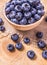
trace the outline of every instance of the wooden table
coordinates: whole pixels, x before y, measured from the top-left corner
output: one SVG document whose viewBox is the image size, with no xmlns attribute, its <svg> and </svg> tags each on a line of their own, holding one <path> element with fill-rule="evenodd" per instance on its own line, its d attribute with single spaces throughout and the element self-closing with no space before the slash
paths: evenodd
<svg viewBox="0 0 47 65">
<path fill-rule="evenodd" d="M 38 40 L 35 35 L 37 31 L 39 31 L 43 32 L 43 36 L 42 40 L 45 41 L 46 45 L 47 43 L 47 23 L 43 20 L 45 19 L 43 19 L 41 24 L 37 27 L 34 29 L 29 31 L 23 32 L 17 30 L 8 23 L 3 14 L 5 14 L 3 12 L 4 6 L 7 1 L 8 0 L 0 0 L 0 17 L 3 19 L 5 28 L 6 28 L 6 31 L 4 33 L 0 32 L 0 65 L 47 65 L 47 60 L 45 60 L 42 56 L 42 51 L 44 50 L 40 50 L 37 46 L 37 42 Z M 7 45 L 10 43 L 15 45 L 17 43 L 15 43 L 11 40 L 11 36 L 14 32 L 15 33 L 19 34 L 20 40 L 19 38 L 20 43 L 21 41 L 24 47 L 25 48 L 21 51 L 17 51 L 19 50 L 15 49 L 15 52 L 11 53 L 7 50 Z M 30 60 L 27 56 L 27 51 L 29 50 L 33 50 L 36 54 L 36 58 L 34 60 Z M 30 39 L 31 40 L 29 45 L 26 45 L 23 41 L 24 36 L 25 37 L 29 37 Z M 44 18 L 47 14 L 47 0 L 42 0 L 43 5 L 44 3 L 45 9 L 45 13 Z"/>
</svg>

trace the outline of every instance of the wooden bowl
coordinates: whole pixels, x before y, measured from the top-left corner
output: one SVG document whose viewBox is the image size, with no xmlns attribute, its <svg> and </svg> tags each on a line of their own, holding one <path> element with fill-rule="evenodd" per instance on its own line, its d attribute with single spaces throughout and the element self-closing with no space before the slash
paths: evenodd
<svg viewBox="0 0 47 65">
<path fill-rule="evenodd" d="M 10 24 L 18 30 L 25 31 L 30 30 L 36 27 L 41 23 L 43 18 L 45 17 L 43 15 L 42 18 L 38 21 L 32 24 L 26 25 L 22 25 L 16 24 L 10 21 L 7 17 L 5 13 L 5 6 L 4 8 L 4 12 L 3 12 L 5 17 Z"/>
</svg>

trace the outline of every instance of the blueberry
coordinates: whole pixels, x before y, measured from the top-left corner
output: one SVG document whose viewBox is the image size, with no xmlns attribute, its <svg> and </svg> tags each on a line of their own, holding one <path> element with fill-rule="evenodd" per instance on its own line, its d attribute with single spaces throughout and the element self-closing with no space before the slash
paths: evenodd
<svg viewBox="0 0 47 65">
<path fill-rule="evenodd" d="M 28 3 L 23 3 L 22 6 L 23 11 L 29 11 L 30 9 L 30 4 Z"/>
<path fill-rule="evenodd" d="M 31 59 L 34 59 L 35 55 L 34 51 L 30 50 L 27 52 L 27 56 Z"/>
<path fill-rule="evenodd" d="M 11 9 L 10 11 L 10 7 L 7 7 L 5 10 L 6 14 L 10 13 Z"/>
<path fill-rule="evenodd" d="M 42 52 L 42 57 L 46 59 L 47 59 L 47 50 L 46 50 Z"/>
<path fill-rule="evenodd" d="M 21 12 L 22 10 L 21 6 L 20 5 L 16 5 L 15 7 L 15 11 Z"/>
<path fill-rule="evenodd" d="M 4 26 L 0 26 L 0 31 L 4 32 L 5 31 L 5 27 Z"/>
<path fill-rule="evenodd" d="M 0 25 L 4 24 L 3 23 L 3 21 L 1 17 L 0 19 Z"/>
<path fill-rule="evenodd" d="M 16 0 L 17 4 L 22 4 L 23 0 Z"/>
<path fill-rule="evenodd" d="M 34 6 L 35 4 L 35 6 L 41 1 L 39 0 L 28 0 L 31 5 Z"/>
<path fill-rule="evenodd" d="M 35 19 L 31 17 L 28 21 L 28 25 L 29 24 L 35 23 Z"/>
<path fill-rule="evenodd" d="M 14 10 L 14 5 L 10 5 L 10 9 L 13 10 Z"/>
<path fill-rule="evenodd" d="M 31 10 L 32 15 L 35 15 L 37 11 L 35 8 L 32 8 L 32 12 Z"/>
<path fill-rule="evenodd" d="M 45 20 L 47 23 L 47 17 L 46 15 Z"/>
<path fill-rule="evenodd" d="M 6 15 L 8 19 L 10 19 L 10 15 L 8 14 Z"/>
<path fill-rule="evenodd" d="M 29 0 L 23 0 L 22 4 L 23 3 L 24 3 L 28 1 Z"/>
<path fill-rule="evenodd" d="M 17 5 L 16 0 L 12 0 L 11 3 L 11 4 L 16 5 L 16 3 Z"/>
<path fill-rule="evenodd" d="M 25 12 L 24 15 L 28 20 L 31 16 L 32 15 L 31 12 Z"/>
<path fill-rule="evenodd" d="M 14 48 L 13 44 L 8 44 L 7 49 L 12 52 L 13 50 L 14 52 Z"/>
<path fill-rule="evenodd" d="M 45 10 L 38 10 L 38 12 L 37 13 L 42 16 L 43 16 L 45 12 L 43 11 Z"/>
<path fill-rule="evenodd" d="M 34 17 L 37 21 L 40 20 L 41 16 L 37 14 L 35 14 Z"/>
<path fill-rule="evenodd" d="M 14 18 L 16 14 L 16 12 L 15 11 L 11 11 L 10 14 L 10 18 Z"/>
<path fill-rule="evenodd" d="M 24 41 L 27 45 L 30 41 L 30 40 L 27 36 L 25 39 L 24 37 Z"/>
<path fill-rule="evenodd" d="M 15 47 L 19 50 L 21 50 L 23 46 L 21 43 L 16 43 Z"/>
<path fill-rule="evenodd" d="M 17 12 L 15 17 L 16 17 L 17 20 L 21 20 L 22 18 L 22 13 L 21 12 Z"/>
<path fill-rule="evenodd" d="M 37 42 L 38 47 L 42 49 L 46 47 L 46 45 L 44 41 L 40 40 Z"/>
<path fill-rule="evenodd" d="M 11 3 L 9 1 L 7 4 L 6 2 L 6 7 L 9 7 Z"/>
<path fill-rule="evenodd" d="M 39 9 L 44 9 L 44 7 L 40 2 L 36 7 L 36 9 L 41 10 Z"/>
<path fill-rule="evenodd" d="M 41 32 L 37 32 L 36 35 L 37 38 L 42 38 L 43 37 L 43 33 Z"/>
<path fill-rule="evenodd" d="M 20 21 L 20 25 L 26 25 L 27 23 L 27 19 L 25 17 Z"/>
<path fill-rule="evenodd" d="M 17 41 L 19 39 L 19 35 L 17 34 L 13 34 L 12 33 L 11 38 L 13 41 Z"/>
<path fill-rule="evenodd" d="M 10 20 L 12 21 L 12 22 L 16 24 L 19 24 L 18 20 L 15 18 L 14 18 Z"/>
</svg>

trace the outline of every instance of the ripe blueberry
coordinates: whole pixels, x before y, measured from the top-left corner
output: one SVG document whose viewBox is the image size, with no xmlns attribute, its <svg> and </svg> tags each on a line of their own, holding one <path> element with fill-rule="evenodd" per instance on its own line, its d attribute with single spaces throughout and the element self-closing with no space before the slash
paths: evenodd
<svg viewBox="0 0 47 65">
<path fill-rule="evenodd" d="M 4 32 L 5 31 L 5 27 L 4 26 L 0 26 L 0 31 Z"/>
<path fill-rule="evenodd" d="M 42 38 L 43 37 L 43 33 L 41 32 L 37 32 L 36 35 L 37 38 Z"/>
<path fill-rule="evenodd" d="M 46 47 L 46 43 L 44 41 L 40 40 L 37 42 L 38 47 L 42 49 Z"/>
<path fill-rule="evenodd" d="M 35 14 L 34 17 L 37 21 L 40 20 L 41 16 L 37 14 Z"/>
<path fill-rule="evenodd" d="M 14 52 L 14 48 L 13 44 L 8 44 L 7 49 L 12 52 L 13 50 Z"/>
<path fill-rule="evenodd" d="M 31 12 L 25 12 L 24 15 L 28 20 L 31 16 L 32 15 Z"/>
<path fill-rule="evenodd" d="M 28 24 L 31 24 L 35 22 L 35 19 L 31 17 L 28 21 Z"/>
<path fill-rule="evenodd" d="M 46 50 L 42 52 L 42 57 L 46 59 L 47 59 L 47 50 Z"/>
<path fill-rule="evenodd" d="M 20 21 L 20 25 L 26 25 L 27 23 L 27 19 L 25 17 Z"/>
<path fill-rule="evenodd" d="M 22 9 L 20 5 L 16 5 L 15 7 L 15 11 L 20 12 L 22 11 Z"/>
<path fill-rule="evenodd" d="M 25 36 L 24 41 L 27 45 L 30 41 L 31 40 L 27 37 L 26 38 Z"/>
<path fill-rule="evenodd" d="M 0 25 L 4 24 L 3 23 L 3 21 L 1 17 L 0 19 Z"/>
<path fill-rule="evenodd" d="M 21 50 L 23 46 L 21 43 L 16 43 L 15 47 L 19 50 Z"/>
<path fill-rule="evenodd" d="M 29 11 L 30 10 L 30 6 L 29 3 L 23 3 L 22 6 L 23 11 Z"/>
<path fill-rule="evenodd" d="M 17 12 L 15 17 L 16 17 L 17 20 L 21 20 L 23 15 L 22 14 L 21 12 Z"/>
<path fill-rule="evenodd" d="M 15 18 L 14 18 L 10 20 L 13 21 L 11 22 L 18 24 L 19 24 L 18 20 Z"/>
<path fill-rule="evenodd" d="M 12 33 L 11 38 L 13 41 L 17 41 L 19 39 L 19 35 L 17 34 L 13 34 Z"/>
<path fill-rule="evenodd" d="M 35 55 L 34 51 L 30 50 L 27 52 L 27 56 L 31 59 L 32 59 L 36 56 Z"/>
</svg>

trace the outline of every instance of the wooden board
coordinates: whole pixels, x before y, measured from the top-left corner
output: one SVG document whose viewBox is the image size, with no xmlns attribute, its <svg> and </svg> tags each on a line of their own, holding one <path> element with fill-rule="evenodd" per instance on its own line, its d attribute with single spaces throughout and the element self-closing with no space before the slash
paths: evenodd
<svg viewBox="0 0 47 65">
<path fill-rule="evenodd" d="M 42 51 L 44 50 L 40 50 L 37 46 L 37 42 L 38 40 L 35 35 L 37 31 L 42 31 L 44 35 L 43 36 L 42 41 L 43 39 L 46 43 L 47 45 L 47 23 L 43 20 L 45 19 L 43 19 L 41 24 L 37 27 L 34 29 L 29 31 L 23 32 L 17 30 L 8 23 L 3 14 L 3 10 L 4 6 L 7 1 L 8 0 L 0 0 L 0 17 L 3 19 L 5 28 L 6 28 L 6 31 L 4 33 L 0 32 L 0 65 L 47 65 L 47 59 L 46 61 L 43 57 L 42 59 Z M 14 32 L 15 33 L 19 34 L 20 39 L 19 42 L 23 42 L 22 43 L 24 47 L 25 48 L 21 51 L 17 51 L 19 50 L 15 49 L 15 52 L 11 53 L 7 50 L 7 45 L 10 43 L 15 45 L 17 43 L 15 43 L 11 40 L 11 36 Z M 27 51 L 29 50 L 33 50 L 36 54 L 36 58 L 34 60 L 30 60 L 27 56 Z M 31 40 L 29 45 L 24 44 L 23 39 L 25 37 L 29 37 L 30 39 Z M 43 5 L 44 3 L 45 9 L 45 15 L 44 18 L 47 14 L 47 0 L 42 0 Z"/>
</svg>

